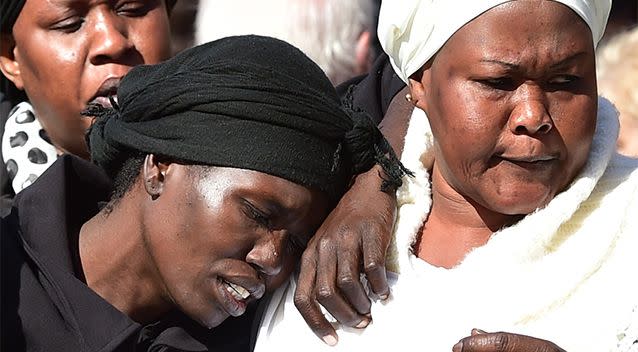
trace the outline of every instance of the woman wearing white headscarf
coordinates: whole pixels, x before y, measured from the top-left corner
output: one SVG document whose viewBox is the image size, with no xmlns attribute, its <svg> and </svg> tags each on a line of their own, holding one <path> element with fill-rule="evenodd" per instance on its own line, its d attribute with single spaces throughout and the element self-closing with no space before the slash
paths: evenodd
<svg viewBox="0 0 638 352">
<path fill-rule="evenodd" d="M 416 174 L 397 191 L 398 213 L 387 263 L 392 292 L 388 300 L 372 302 L 372 323 L 364 330 L 335 325 L 340 337 L 336 347 L 345 351 L 360 350 L 416 349 L 426 351 L 638 351 L 638 280 L 634 279 L 638 261 L 638 162 L 614 153 L 618 127 L 617 112 L 610 103 L 597 97 L 594 50 L 604 30 L 612 1 L 608 0 L 483 0 L 479 1 L 418 0 L 382 3 L 379 36 L 397 74 L 409 85 L 407 99 L 413 106 L 401 161 Z M 255 351 L 290 349 L 335 350 L 317 340 L 294 307 L 295 287 L 294 283 L 274 294 L 262 321 Z M 320 264 L 313 270 L 335 270 Z M 315 291 L 326 291 L 319 281 Z M 323 341 L 336 342 L 331 334 Z"/>
</svg>

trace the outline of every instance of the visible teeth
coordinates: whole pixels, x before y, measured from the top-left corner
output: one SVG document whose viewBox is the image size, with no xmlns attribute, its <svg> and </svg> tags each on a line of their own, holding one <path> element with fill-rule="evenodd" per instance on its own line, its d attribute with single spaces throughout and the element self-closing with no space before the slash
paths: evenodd
<svg viewBox="0 0 638 352">
<path fill-rule="evenodd" d="M 228 286 L 227 286 L 226 290 L 233 295 L 233 297 L 239 300 L 243 300 L 247 299 L 250 295 L 249 291 L 243 287 L 229 282 L 226 282 Z"/>
</svg>

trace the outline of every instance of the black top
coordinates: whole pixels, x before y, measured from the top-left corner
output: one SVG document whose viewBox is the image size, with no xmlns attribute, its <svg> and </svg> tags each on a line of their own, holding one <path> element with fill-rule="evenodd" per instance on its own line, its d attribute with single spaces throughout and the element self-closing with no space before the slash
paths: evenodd
<svg viewBox="0 0 638 352">
<path fill-rule="evenodd" d="M 33 184 L 16 197 L 11 214 L 2 220 L 1 250 L 2 290 L 2 351 L 9 351 L 223 351 L 247 351 L 254 308 L 236 320 L 231 318 L 210 332 L 178 313 L 173 313 L 156 323 L 143 327 L 118 310 L 86 286 L 79 261 L 78 238 L 81 225 L 99 211 L 99 207 L 109 196 L 110 182 L 99 168 L 81 159 L 67 155 L 60 158 Z"/>
<path fill-rule="evenodd" d="M 368 74 L 355 77 L 341 84 L 336 88 L 339 95 L 343 97 L 347 94 L 348 90 L 352 89 L 353 106 L 368 113 L 376 124 L 379 124 L 383 118 L 392 100 L 397 93 L 407 85 L 397 76 L 392 67 L 387 54 L 381 54 L 374 63 Z"/>
</svg>

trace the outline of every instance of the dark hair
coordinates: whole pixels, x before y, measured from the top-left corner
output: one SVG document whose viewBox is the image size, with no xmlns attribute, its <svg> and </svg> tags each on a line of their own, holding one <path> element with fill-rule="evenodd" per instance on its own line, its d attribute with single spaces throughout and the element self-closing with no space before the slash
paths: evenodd
<svg viewBox="0 0 638 352">
<path fill-rule="evenodd" d="M 141 172 L 145 159 L 148 154 L 139 151 L 129 150 L 128 156 L 119 163 L 111 164 L 110 169 L 104 169 L 113 182 L 113 187 L 108 208 L 110 208 L 129 191 L 137 180 Z M 157 160 L 166 161 L 198 167 L 194 170 L 199 177 L 204 176 L 213 166 L 199 164 L 159 155 L 156 155 Z"/>
<path fill-rule="evenodd" d="M 145 154 L 138 152 L 132 152 L 130 156 L 122 162 L 118 170 L 106 170 L 108 175 L 113 181 L 113 188 L 111 196 L 111 202 L 114 202 L 122 198 L 125 193 L 131 188 L 139 176 L 146 156 Z"/>
<path fill-rule="evenodd" d="M 146 155 L 147 154 L 134 150 L 130 150 L 125 157 L 119 160 L 119 162 L 112 163 L 109 168 L 103 168 L 108 177 L 113 181 L 112 187 L 113 186 L 109 202 L 104 209 L 107 214 L 110 213 L 117 202 L 130 190 L 140 174 Z"/>
</svg>

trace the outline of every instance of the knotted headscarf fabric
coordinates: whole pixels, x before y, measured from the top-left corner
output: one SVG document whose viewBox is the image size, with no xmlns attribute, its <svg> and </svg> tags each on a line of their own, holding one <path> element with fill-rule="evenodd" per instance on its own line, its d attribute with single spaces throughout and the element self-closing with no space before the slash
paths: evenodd
<svg viewBox="0 0 638 352">
<path fill-rule="evenodd" d="M 296 48 L 278 39 L 256 36 L 241 36 L 226 38 L 189 49 L 158 65 L 136 67 L 123 79 L 117 93 L 118 101 L 114 110 L 94 106 L 85 113 L 97 117 L 88 136 L 93 161 L 107 170 L 115 168 L 131 150 L 161 155 L 200 164 L 251 169 L 280 177 L 339 196 L 353 175 L 367 170 L 379 160 L 383 160 L 389 179 L 399 174 L 399 179 L 388 180 L 393 185 L 400 184 L 400 163 L 374 124 L 366 122 L 367 115 L 344 108 L 330 82 L 320 68 Z M 371 138 L 356 138 L 364 134 Z"/>
<path fill-rule="evenodd" d="M 467 23 L 488 10 L 503 3 L 517 0 L 410 0 L 398 1 L 383 0 L 379 14 L 378 36 L 384 51 L 389 55 L 392 66 L 401 79 L 407 83 L 410 76 L 417 71 L 436 54 L 452 35 Z M 595 47 L 603 35 L 610 12 L 612 0 L 553 0 L 569 7 L 585 21 L 591 30 L 593 43 Z"/>
</svg>

